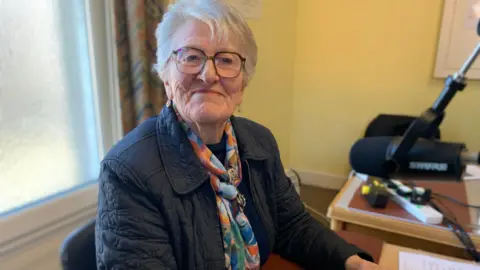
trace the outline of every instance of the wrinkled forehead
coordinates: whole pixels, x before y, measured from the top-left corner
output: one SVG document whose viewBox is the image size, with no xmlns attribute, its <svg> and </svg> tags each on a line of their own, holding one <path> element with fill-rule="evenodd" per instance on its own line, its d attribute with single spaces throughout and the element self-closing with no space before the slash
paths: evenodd
<svg viewBox="0 0 480 270">
<path fill-rule="evenodd" d="M 238 36 L 234 35 L 226 23 L 222 23 L 217 24 L 213 23 L 208 23 L 197 20 L 189 20 L 179 27 L 173 37 L 173 46 L 174 50 L 186 46 L 198 48 L 203 50 L 208 54 L 213 54 L 218 51 L 225 50 L 241 53 L 243 53 L 242 49 L 243 47 Z"/>
</svg>

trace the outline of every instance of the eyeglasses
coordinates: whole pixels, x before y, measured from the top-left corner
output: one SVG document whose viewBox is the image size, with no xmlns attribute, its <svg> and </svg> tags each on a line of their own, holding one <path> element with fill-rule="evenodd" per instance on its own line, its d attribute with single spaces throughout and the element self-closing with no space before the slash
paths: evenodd
<svg viewBox="0 0 480 270">
<path fill-rule="evenodd" d="M 244 67 L 246 59 L 239 54 L 234 52 L 221 51 L 212 56 L 207 56 L 202 50 L 189 47 L 183 47 L 172 52 L 177 56 L 176 66 L 179 71 L 186 74 L 199 74 L 203 69 L 207 61 L 211 59 L 213 62 L 217 75 L 224 78 L 236 78 Z"/>
</svg>

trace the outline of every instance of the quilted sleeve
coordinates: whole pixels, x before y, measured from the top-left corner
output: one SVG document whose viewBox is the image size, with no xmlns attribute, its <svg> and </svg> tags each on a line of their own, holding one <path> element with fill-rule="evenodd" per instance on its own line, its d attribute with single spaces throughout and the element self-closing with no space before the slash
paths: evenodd
<svg viewBox="0 0 480 270">
<path fill-rule="evenodd" d="M 288 259 L 297 263 L 307 269 L 344 269 L 346 260 L 353 255 L 358 255 L 366 260 L 373 261 L 372 257 L 357 247 L 347 242 L 330 229 L 325 227 L 311 216 L 305 208 L 303 203 L 295 190 L 293 183 L 285 175 L 278 148 L 276 142 L 272 139 L 274 143 L 272 147 L 275 152 L 275 157 L 273 162 L 275 185 L 275 192 L 277 211 L 277 230 L 275 246 L 275 252 Z"/>
<path fill-rule="evenodd" d="M 108 269 L 177 269 L 175 258 L 172 249 L 166 223 L 161 214 L 148 198 L 148 192 L 129 170 L 119 162 L 115 160 L 103 161 L 99 181 L 98 211 L 96 225 L 96 246 L 97 268 L 101 270 Z"/>
</svg>

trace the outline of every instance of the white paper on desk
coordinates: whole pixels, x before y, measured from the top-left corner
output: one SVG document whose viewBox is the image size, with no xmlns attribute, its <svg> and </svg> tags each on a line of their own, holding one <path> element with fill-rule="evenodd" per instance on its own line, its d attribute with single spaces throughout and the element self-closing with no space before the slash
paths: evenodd
<svg viewBox="0 0 480 270">
<path fill-rule="evenodd" d="M 476 265 L 459 262 L 438 258 L 427 255 L 413 253 L 407 252 L 399 252 L 399 270 L 480 270 L 480 265 Z"/>
<path fill-rule="evenodd" d="M 480 180 L 480 166 L 476 165 L 467 165 L 466 168 L 465 172 L 466 172 L 463 178 L 464 181 L 473 180 Z"/>
</svg>

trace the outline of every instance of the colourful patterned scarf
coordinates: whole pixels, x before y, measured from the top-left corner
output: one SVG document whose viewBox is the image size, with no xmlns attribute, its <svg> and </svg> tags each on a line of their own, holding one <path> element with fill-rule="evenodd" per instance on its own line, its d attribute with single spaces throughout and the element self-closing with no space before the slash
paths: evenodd
<svg viewBox="0 0 480 270">
<path fill-rule="evenodd" d="M 241 164 L 235 134 L 229 119 L 225 125 L 226 145 L 226 170 L 224 166 L 195 133 L 182 118 L 173 104 L 173 102 L 169 101 L 176 113 L 179 122 L 183 129 L 186 133 L 193 147 L 194 151 L 204 166 L 209 172 L 211 185 L 216 193 L 216 201 L 222 229 L 226 266 L 227 269 L 260 269 L 260 257 L 256 239 L 247 217 L 243 212 L 243 208 L 245 205 L 245 198 L 239 192 L 237 188 L 242 179 L 242 175 Z"/>
</svg>

